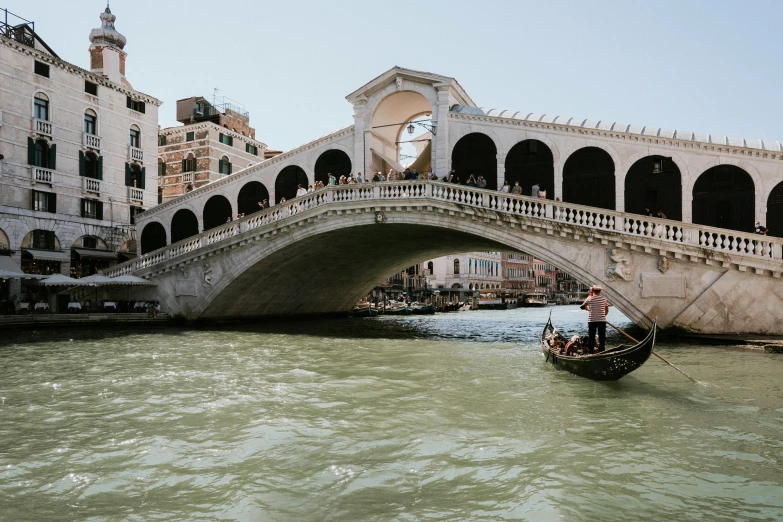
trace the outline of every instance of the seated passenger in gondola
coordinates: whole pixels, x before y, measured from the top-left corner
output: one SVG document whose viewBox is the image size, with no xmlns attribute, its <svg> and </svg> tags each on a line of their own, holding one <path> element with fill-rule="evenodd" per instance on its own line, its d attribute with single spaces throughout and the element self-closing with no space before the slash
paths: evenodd
<svg viewBox="0 0 783 522">
<path fill-rule="evenodd" d="M 598 286 L 593 286 L 588 297 L 583 303 L 580 308 L 589 312 L 588 325 L 588 336 L 587 347 L 589 353 L 593 353 L 595 346 L 595 337 L 597 331 L 599 339 L 597 352 L 603 352 L 605 347 L 606 325 L 606 316 L 608 312 L 609 305 L 607 300 L 602 294 L 602 287 Z"/>
</svg>

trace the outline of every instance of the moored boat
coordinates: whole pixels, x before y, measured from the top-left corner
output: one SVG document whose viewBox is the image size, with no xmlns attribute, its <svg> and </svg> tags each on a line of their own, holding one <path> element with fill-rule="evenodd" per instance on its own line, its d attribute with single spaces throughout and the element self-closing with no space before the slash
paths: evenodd
<svg viewBox="0 0 783 522">
<path fill-rule="evenodd" d="M 546 294 L 540 293 L 533 293 L 529 294 L 525 294 L 521 301 L 520 306 L 525 307 L 542 307 L 547 306 L 548 303 Z"/>
<path fill-rule="evenodd" d="M 371 303 L 361 302 L 353 307 L 350 315 L 354 317 L 374 317 L 378 315 L 378 311 L 369 304 Z"/>
<path fill-rule="evenodd" d="M 621 345 L 611 348 L 599 353 L 583 355 L 567 355 L 559 348 L 551 346 L 558 343 L 554 340 L 558 335 L 551 323 L 551 317 L 544 328 L 541 339 L 542 350 L 547 362 L 576 375 L 594 380 L 609 381 L 617 380 L 638 368 L 647 361 L 653 351 L 656 337 L 657 319 L 648 334 L 642 341 L 634 345 Z"/>
<path fill-rule="evenodd" d="M 399 302 L 391 301 L 387 303 L 384 309 L 384 315 L 409 315 L 412 313 L 408 306 L 403 302 Z"/>
<path fill-rule="evenodd" d="M 412 303 L 410 308 L 413 314 L 420 315 L 428 315 L 435 314 L 436 310 L 436 307 L 432 305 L 422 304 L 416 303 Z"/>
</svg>

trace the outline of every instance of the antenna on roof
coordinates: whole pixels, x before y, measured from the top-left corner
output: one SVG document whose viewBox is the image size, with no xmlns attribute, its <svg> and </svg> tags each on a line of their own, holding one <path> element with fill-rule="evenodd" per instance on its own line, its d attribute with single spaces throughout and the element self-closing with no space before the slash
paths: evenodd
<svg viewBox="0 0 783 522">
<path fill-rule="evenodd" d="M 213 106 L 216 106 L 216 102 L 217 94 L 220 90 L 220 89 L 216 87 L 214 88 L 213 89 Z"/>
</svg>

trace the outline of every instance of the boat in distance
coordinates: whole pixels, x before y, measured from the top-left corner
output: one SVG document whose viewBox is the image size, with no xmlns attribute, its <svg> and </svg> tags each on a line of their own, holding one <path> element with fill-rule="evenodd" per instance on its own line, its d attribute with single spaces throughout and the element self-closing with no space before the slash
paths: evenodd
<svg viewBox="0 0 783 522">
<path fill-rule="evenodd" d="M 582 355 L 569 355 L 562 353 L 561 349 L 551 345 L 557 335 L 551 321 L 551 316 L 542 333 L 541 340 L 542 352 L 548 363 L 581 377 L 602 381 L 615 381 L 630 373 L 645 363 L 653 352 L 656 337 L 657 319 L 645 338 L 640 342 L 632 346 L 622 345 L 598 353 Z"/>
<path fill-rule="evenodd" d="M 521 301 L 520 305 L 523 307 L 544 307 L 548 305 L 547 295 L 543 293 L 531 293 L 529 294 L 525 294 Z"/>
</svg>

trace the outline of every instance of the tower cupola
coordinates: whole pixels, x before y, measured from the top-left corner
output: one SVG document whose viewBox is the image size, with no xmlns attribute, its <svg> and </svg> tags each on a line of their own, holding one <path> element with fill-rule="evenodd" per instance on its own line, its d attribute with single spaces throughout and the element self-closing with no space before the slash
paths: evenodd
<svg viewBox="0 0 783 522">
<path fill-rule="evenodd" d="M 100 14 L 101 27 L 93 29 L 89 36 L 91 44 L 89 49 L 90 53 L 91 72 L 102 75 L 116 83 L 131 87 L 125 77 L 125 62 L 127 54 L 123 50 L 127 42 L 126 38 L 116 30 L 114 23 L 116 19 L 107 3 L 105 11 Z"/>
</svg>

